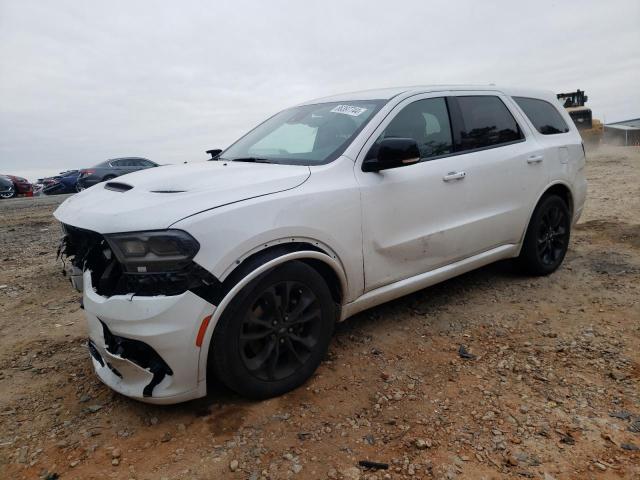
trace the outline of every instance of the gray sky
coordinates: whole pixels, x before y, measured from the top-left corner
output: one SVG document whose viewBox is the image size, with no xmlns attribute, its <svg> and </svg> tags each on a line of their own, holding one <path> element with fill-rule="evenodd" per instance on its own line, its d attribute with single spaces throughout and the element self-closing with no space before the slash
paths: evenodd
<svg viewBox="0 0 640 480">
<path fill-rule="evenodd" d="M 206 148 L 224 147 L 268 115 L 306 99 L 347 91 L 390 86 L 442 83 L 489 83 L 545 88 L 557 91 L 586 90 L 594 116 L 609 122 L 640 116 L 640 4 L 639 0 L 502 2 L 456 1 L 254 1 L 68 1 L 0 0 L 0 173 L 19 173 L 30 179 L 69 168 L 90 166 L 108 158 L 126 155 L 145 156 L 161 163 L 204 160 Z"/>
</svg>

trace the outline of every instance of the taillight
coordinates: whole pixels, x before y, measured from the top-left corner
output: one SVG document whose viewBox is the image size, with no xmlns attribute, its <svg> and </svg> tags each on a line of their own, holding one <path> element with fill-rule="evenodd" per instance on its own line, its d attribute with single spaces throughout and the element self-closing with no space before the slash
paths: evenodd
<svg viewBox="0 0 640 480">
<path fill-rule="evenodd" d="M 85 170 L 80 170 L 80 176 L 85 176 L 92 175 L 95 171 L 96 170 L 87 169 Z"/>
</svg>

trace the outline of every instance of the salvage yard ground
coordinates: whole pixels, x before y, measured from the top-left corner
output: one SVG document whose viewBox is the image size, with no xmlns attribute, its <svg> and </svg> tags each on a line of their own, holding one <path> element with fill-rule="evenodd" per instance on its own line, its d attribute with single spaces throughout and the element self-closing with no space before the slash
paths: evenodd
<svg viewBox="0 0 640 480">
<path fill-rule="evenodd" d="M 41 198 L 0 201 L 0 478 L 123 479 L 287 479 L 479 478 L 640 479 L 640 148 L 620 148 L 589 152 L 587 168 L 590 190 L 585 213 L 574 233 L 565 265 L 551 277 L 530 278 L 519 275 L 509 262 L 493 265 L 368 311 L 339 326 L 327 359 L 307 385 L 282 397 L 262 402 L 245 401 L 218 387 L 204 399 L 172 407 L 149 406 L 114 394 L 94 377 L 86 347 L 86 331 L 78 295 L 63 276 L 54 255 L 61 231 L 51 215 L 61 198 Z M 360 470 L 359 460 L 389 463 L 389 470 Z M 459 347 L 463 344 L 475 358 L 460 358 Z"/>
</svg>

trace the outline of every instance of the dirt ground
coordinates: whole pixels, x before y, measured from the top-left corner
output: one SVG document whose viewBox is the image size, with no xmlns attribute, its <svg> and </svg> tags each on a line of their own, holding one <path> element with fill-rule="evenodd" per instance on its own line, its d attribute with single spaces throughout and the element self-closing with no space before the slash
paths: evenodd
<svg viewBox="0 0 640 480">
<path fill-rule="evenodd" d="M 78 295 L 63 276 L 54 256 L 60 231 L 51 214 L 60 199 L 46 198 L 0 201 L 0 478 L 123 479 L 334 479 L 439 478 L 640 479 L 640 190 L 640 148 L 620 147 L 588 153 L 589 198 L 583 218 L 573 233 L 570 250 L 561 270 L 546 278 L 520 276 L 509 262 L 493 265 L 365 312 L 339 326 L 327 359 L 307 385 L 280 398 L 252 403 L 219 388 L 204 399 L 169 407 L 149 406 L 114 394 L 94 377 L 85 343 L 86 331 Z M 388 463 L 389 470 L 367 470 L 357 467 L 360 459 Z M 462 344 L 476 357 L 464 360 L 458 353 Z"/>
</svg>

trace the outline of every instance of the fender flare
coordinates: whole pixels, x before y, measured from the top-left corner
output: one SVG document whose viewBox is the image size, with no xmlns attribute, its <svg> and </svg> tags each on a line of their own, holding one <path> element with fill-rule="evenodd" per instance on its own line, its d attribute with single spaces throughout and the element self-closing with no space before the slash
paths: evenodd
<svg viewBox="0 0 640 480">
<path fill-rule="evenodd" d="M 525 226 L 520 238 L 517 254 L 516 256 L 519 255 L 524 241 L 524 238 L 529 227 L 530 222 L 534 212 L 540 201 L 545 194 L 552 188 L 557 185 L 560 185 L 567 188 L 571 197 L 572 205 L 568 205 L 572 211 L 571 210 L 572 217 L 574 213 L 573 210 L 573 202 L 574 194 L 573 189 L 570 184 L 564 181 L 558 180 L 545 186 L 541 191 L 537 197 L 535 202 L 529 212 Z"/>
<path fill-rule="evenodd" d="M 253 270 L 236 283 L 215 308 L 206 329 L 200 349 L 198 364 L 198 383 L 206 382 L 207 376 L 208 357 L 210 348 L 210 343 L 217 324 L 224 312 L 226 308 L 238 292 L 254 279 L 265 272 L 277 266 L 289 261 L 303 259 L 312 259 L 319 260 L 329 265 L 336 273 L 340 281 L 342 290 L 346 293 L 348 286 L 346 276 L 339 262 L 323 252 L 308 250 L 295 251 L 297 252 L 288 253 L 273 259 L 265 263 Z"/>
</svg>

